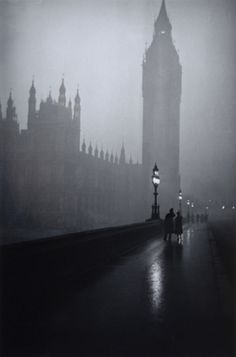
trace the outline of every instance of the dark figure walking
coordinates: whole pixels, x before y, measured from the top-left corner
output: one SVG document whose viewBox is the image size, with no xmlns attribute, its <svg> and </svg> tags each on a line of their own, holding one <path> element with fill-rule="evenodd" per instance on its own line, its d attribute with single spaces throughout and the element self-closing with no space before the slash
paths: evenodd
<svg viewBox="0 0 236 357">
<path fill-rule="evenodd" d="M 171 236 L 173 232 L 174 234 L 174 220 L 175 214 L 173 208 L 171 208 L 169 212 L 165 217 L 164 226 L 164 240 L 167 240 L 167 235 L 169 239 L 170 240 L 171 240 Z"/>
<path fill-rule="evenodd" d="M 183 232 L 183 227 L 182 222 L 183 220 L 181 215 L 180 212 L 177 212 L 177 215 L 175 219 L 175 232 L 177 236 L 177 242 L 180 243 L 181 241 L 182 236 Z"/>
</svg>

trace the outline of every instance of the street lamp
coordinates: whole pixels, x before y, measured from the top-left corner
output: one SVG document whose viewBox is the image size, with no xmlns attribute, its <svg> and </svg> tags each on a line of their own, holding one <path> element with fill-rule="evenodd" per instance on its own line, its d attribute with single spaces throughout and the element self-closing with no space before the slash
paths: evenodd
<svg viewBox="0 0 236 357">
<path fill-rule="evenodd" d="M 179 197 L 178 195 L 179 203 L 179 211 L 181 215 L 182 212 L 182 201 L 183 197 L 182 196 L 182 192 L 180 188 L 179 193 Z"/>
<path fill-rule="evenodd" d="M 154 188 L 154 205 L 152 207 L 152 219 L 159 219 L 160 217 L 159 209 L 159 205 L 157 205 L 157 198 L 158 192 L 157 194 L 157 189 L 160 183 L 159 170 L 156 163 L 153 169 L 152 177 L 152 181 Z"/>
<path fill-rule="evenodd" d="M 193 212 L 194 204 L 192 201 L 191 206 L 191 220 L 193 224 L 194 222 L 194 213 Z"/>
<path fill-rule="evenodd" d="M 187 200 L 187 220 L 189 223 L 190 219 L 190 200 Z"/>
</svg>

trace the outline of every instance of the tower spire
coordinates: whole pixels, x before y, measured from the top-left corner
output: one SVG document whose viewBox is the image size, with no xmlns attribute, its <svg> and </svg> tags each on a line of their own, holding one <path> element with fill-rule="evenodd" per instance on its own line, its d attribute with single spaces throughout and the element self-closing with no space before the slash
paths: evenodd
<svg viewBox="0 0 236 357">
<path fill-rule="evenodd" d="M 77 92 L 74 100 L 74 115 L 73 119 L 76 120 L 80 121 L 80 113 L 81 109 L 80 102 L 79 90 L 77 88 Z"/>
<path fill-rule="evenodd" d="M 81 113 L 80 98 L 79 94 L 79 90 L 77 88 L 77 92 L 74 101 L 74 107 L 73 122 L 75 126 L 76 138 L 77 144 L 77 148 L 81 147 L 80 146 L 80 140 L 81 122 L 80 117 Z"/>
<path fill-rule="evenodd" d="M 36 111 L 36 90 L 34 84 L 34 80 L 33 78 L 31 87 L 29 91 L 28 109 L 28 126 L 29 130 L 31 128 L 33 123 L 35 119 Z"/>
<path fill-rule="evenodd" d="M 126 161 L 125 154 L 124 141 L 122 144 L 122 148 L 121 149 L 119 163 L 121 164 L 125 164 Z"/>
<path fill-rule="evenodd" d="M 59 96 L 58 100 L 59 104 L 63 105 L 64 107 L 66 104 L 66 97 L 65 92 L 66 94 L 66 89 L 64 83 L 64 78 L 62 78 L 62 82 L 59 90 Z"/>
<path fill-rule="evenodd" d="M 9 96 L 7 103 L 7 107 L 6 116 L 8 120 L 13 120 L 13 119 L 15 115 L 15 108 L 13 104 L 12 94 L 11 90 Z"/>
<path fill-rule="evenodd" d="M 159 14 L 156 21 L 155 22 L 155 34 L 161 33 L 162 34 L 166 33 L 167 32 L 171 32 L 172 28 L 169 18 L 167 13 L 166 8 L 165 0 L 162 0 L 162 2 Z"/>
</svg>

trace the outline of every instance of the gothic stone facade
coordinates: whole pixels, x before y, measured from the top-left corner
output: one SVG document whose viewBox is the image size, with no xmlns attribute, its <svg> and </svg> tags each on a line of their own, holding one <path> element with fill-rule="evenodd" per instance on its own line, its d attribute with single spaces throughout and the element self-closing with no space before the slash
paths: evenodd
<svg viewBox="0 0 236 357">
<path fill-rule="evenodd" d="M 181 68 L 178 55 L 173 44 L 171 33 L 171 25 L 166 12 L 165 2 L 163 0 L 160 12 L 155 24 L 153 40 L 146 52 L 143 64 L 143 138 L 142 165 L 126 161 L 124 146 L 119 156 L 104 152 L 80 142 L 81 110 L 79 93 L 77 92 L 73 107 L 71 101 L 66 104 L 66 89 L 63 80 L 60 88 L 58 100 L 54 102 L 50 93 L 46 101 L 41 101 L 38 111 L 36 105 L 36 91 L 33 82 L 30 90 L 28 112 L 28 128 L 20 131 L 17 121 L 16 112 L 11 94 L 8 100 L 6 118 L 0 117 L 0 190 L 1 197 L 0 208 L 4 223 L 72 229 L 83 229 L 136 222 L 144 220 L 151 214 L 152 195 L 151 172 L 156 161 L 159 167 L 161 179 L 159 200 L 162 214 L 172 206 L 176 207 L 178 191 L 180 187 L 179 164 L 179 144 L 181 81 Z"/>
<path fill-rule="evenodd" d="M 11 94 L 8 100 L 7 113 L 6 118 L 0 120 L 1 144 L 1 193 L 2 197 L 1 204 L 2 215 L 5 223 L 56 228 L 83 229 L 134 222 L 141 219 L 142 214 L 141 201 L 136 192 L 137 185 L 141 185 L 141 165 L 126 162 L 124 146 L 122 147 L 119 159 L 111 154 L 92 148 L 91 143 L 87 149 L 85 142 L 80 146 L 80 100 L 78 92 L 75 98 L 73 112 L 71 102 L 66 107 L 65 87 L 62 81 L 58 102 L 53 101 L 50 94 L 45 102 L 41 102 L 39 110 L 36 110 L 36 91 L 33 83 L 30 91 L 28 121 L 28 129 L 20 131 Z"/>
</svg>

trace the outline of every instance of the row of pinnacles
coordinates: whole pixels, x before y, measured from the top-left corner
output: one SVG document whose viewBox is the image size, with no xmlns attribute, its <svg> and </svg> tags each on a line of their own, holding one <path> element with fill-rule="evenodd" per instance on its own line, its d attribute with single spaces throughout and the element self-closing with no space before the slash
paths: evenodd
<svg viewBox="0 0 236 357">
<path fill-rule="evenodd" d="M 58 103 L 53 99 L 50 91 L 46 101 L 41 100 L 39 110 L 36 109 L 36 89 L 33 80 L 29 92 L 27 129 L 31 132 L 37 129 L 38 123 L 44 121 L 45 126 L 47 122 L 57 124 L 61 122 L 64 122 L 68 124 L 73 124 L 73 128 L 75 131 L 77 141 L 76 150 L 94 157 L 98 159 L 104 160 L 113 164 L 123 164 L 128 163 L 132 166 L 133 162 L 131 155 L 127 163 L 125 152 L 124 143 L 122 145 L 119 158 L 116 152 L 115 156 L 112 151 L 110 154 L 107 149 L 105 152 L 101 146 L 100 151 L 96 145 L 94 149 L 91 142 L 87 146 L 84 138 L 82 144 L 80 143 L 81 129 L 81 102 L 78 89 L 74 101 L 74 106 L 72 111 L 72 102 L 70 98 L 66 106 L 66 90 L 63 78 L 59 90 Z M 1 124 L 0 129 L 7 128 L 12 131 L 12 134 L 25 134 L 25 130 L 20 131 L 20 127 L 17 119 L 16 108 L 13 101 L 11 91 L 7 103 L 6 118 L 3 118 L 0 102 L 0 118 Z"/>
<path fill-rule="evenodd" d="M 126 160 L 124 144 L 122 145 L 120 155 L 98 149 L 97 145 L 93 148 L 91 143 L 87 146 L 84 139 L 80 144 L 81 126 L 81 103 L 78 89 L 74 100 L 73 111 L 71 100 L 66 101 L 66 89 L 63 79 L 59 91 L 58 102 L 52 99 L 51 91 L 45 101 L 41 101 L 38 111 L 36 105 L 36 89 L 33 81 L 29 92 L 27 129 L 21 130 L 17 120 L 17 116 L 11 92 L 7 104 L 6 118 L 1 117 L 0 124 L 1 154 L 0 158 L 1 182 L 0 188 L 2 197 L 1 211 L 4 222 L 27 225 L 73 230 L 101 227 L 114 224 L 130 223 L 140 220 L 140 212 L 141 200 L 139 195 L 142 177 L 142 165 L 133 163 L 131 157 L 128 163 Z"/>
</svg>

